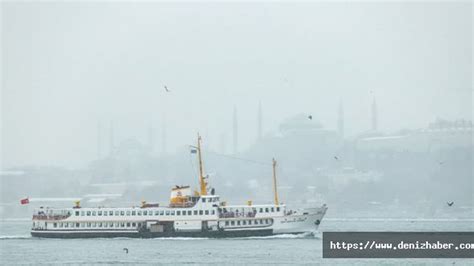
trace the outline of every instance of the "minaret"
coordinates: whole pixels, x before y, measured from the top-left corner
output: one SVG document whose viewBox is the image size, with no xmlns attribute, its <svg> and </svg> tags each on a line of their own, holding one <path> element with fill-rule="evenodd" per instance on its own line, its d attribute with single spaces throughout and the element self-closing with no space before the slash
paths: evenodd
<svg viewBox="0 0 474 266">
<path fill-rule="evenodd" d="M 102 139 L 101 132 L 101 124 L 99 120 L 97 123 L 97 157 L 98 161 L 100 159 L 102 154 L 101 147 L 101 137 Z"/>
<path fill-rule="evenodd" d="M 373 131 L 377 131 L 378 127 L 378 123 L 377 110 L 376 101 L 374 96 L 372 104 L 372 129 Z"/>
<path fill-rule="evenodd" d="M 238 128 L 237 113 L 237 109 L 235 105 L 234 104 L 233 115 L 233 154 L 237 154 L 238 150 Z"/>
<path fill-rule="evenodd" d="M 258 120 L 257 131 L 257 140 L 261 140 L 262 136 L 262 110 L 261 101 L 259 101 L 258 106 Z"/>
<path fill-rule="evenodd" d="M 227 137 L 225 133 L 221 133 L 220 136 L 220 153 L 225 154 L 227 153 Z"/>
<path fill-rule="evenodd" d="M 114 125 L 113 121 L 110 122 L 109 141 L 109 154 L 112 155 L 113 155 L 115 146 L 114 141 Z"/>
<path fill-rule="evenodd" d="M 339 103 L 338 114 L 338 132 L 341 138 L 344 138 L 344 113 L 342 99 L 341 99 Z"/>
<path fill-rule="evenodd" d="M 166 121 L 165 117 L 163 117 L 162 128 L 162 154 L 163 156 L 166 155 L 167 151 L 167 141 L 166 136 L 167 138 L 166 131 Z"/>
<path fill-rule="evenodd" d="M 153 153 L 154 151 L 154 129 L 152 124 L 150 124 L 148 128 L 148 148 L 150 153 Z"/>
</svg>

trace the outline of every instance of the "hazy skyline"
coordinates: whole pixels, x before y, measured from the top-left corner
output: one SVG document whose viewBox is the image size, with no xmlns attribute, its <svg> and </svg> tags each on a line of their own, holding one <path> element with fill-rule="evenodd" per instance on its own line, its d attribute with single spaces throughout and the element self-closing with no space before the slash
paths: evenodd
<svg viewBox="0 0 474 266">
<path fill-rule="evenodd" d="M 97 157 L 97 122 L 108 128 L 110 121 L 114 121 L 116 142 L 134 137 L 146 144 L 150 124 L 155 128 L 155 147 L 159 151 L 161 127 L 166 119 L 167 137 L 167 150 L 171 152 L 193 142 L 197 131 L 206 136 L 205 143 L 218 148 L 223 134 L 227 135 L 228 149 L 232 147 L 233 107 L 237 107 L 240 149 L 250 146 L 257 137 L 258 102 L 262 103 L 264 134 L 276 130 L 281 121 L 298 113 L 310 113 L 327 128 L 337 130 L 337 117 L 340 99 L 344 106 L 345 136 L 371 129 L 371 103 L 376 96 L 378 111 L 378 128 L 385 132 L 406 128 L 423 128 L 437 117 L 449 119 L 472 119 L 472 3 L 323 3 L 154 3 L 89 3 L 27 3 L 1 2 L 2 41 L 1 146 L 2 168 L 26 165 L 63 165 L 69 167 L 80 167 Z M 165 84 L 171 92 L 163 90 Z"/>
</svg>

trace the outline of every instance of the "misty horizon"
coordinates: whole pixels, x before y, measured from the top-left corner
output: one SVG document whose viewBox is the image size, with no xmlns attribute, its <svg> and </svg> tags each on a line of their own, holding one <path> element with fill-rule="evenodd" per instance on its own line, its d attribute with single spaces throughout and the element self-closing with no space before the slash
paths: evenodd
<svg viewBox="0 0 474 266">
<path fill-rule="evenodd" d="M 172 153 L 194 143 L 197 131 L 205 137 L 204 144 L 216 150 L 223 138 L 232 147 L 233 107 L 237 109 L 240 152 L 249 147 L 256 141 L 258 104 L 262 104 L 263 134 L 275 134 L 284 120 L 298 114 L 311 115 L 327 129 L 336 130 L 339 104 L 343 103 L 346 136 L 353 136 L 371 129 L 371 105 L 374 98 L 377 103 L 379 132 L 390 133 L 403 129 L 425 128 L 437 118 L 472 120 L 472 10 L 469 3 L 368 3 L 353 5 L 345 3 L 233 3 L 219 4 L 159 3 L 25 3 L 3 2 L 1 6 L 2 22 L 1 164 L 3 169 L 28 165 L 53 165 L 80 168 L 97 158 L 98 123 L 101 128 L 102 152 L 108 151 L 110 122 L 114 124 L 115 145 L 126 139 L 135 139 L 145 144 L 152 126 L 155 151 L 160 151 L 163 128 L 166 128 L 167 152 Z"/>
</svg>

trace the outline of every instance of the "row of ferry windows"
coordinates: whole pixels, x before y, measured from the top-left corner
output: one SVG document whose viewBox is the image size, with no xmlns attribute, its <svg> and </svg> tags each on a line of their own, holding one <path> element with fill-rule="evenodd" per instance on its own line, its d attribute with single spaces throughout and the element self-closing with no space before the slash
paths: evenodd
<svg viewBox="0 0 474 266">
<path fill-rule="evenodd" d="M 152 210 L 146 211 L 148 210 L 140 211 L 132 211 L 128 210 L 128 211 L 78 211 L 74 212 L 76 216 L 147 216 L 158 215 L 179 215 L 177 216 L 184 215 L 214 215 L 216 210 L 185 210 L 179 211 L 171 210 L 157 210 L 153 212 Z"/>
<path fill-rule="evenodd" d="M 225 222 L 225 226 L 233 226 L 238 225 L 236 226 L 245 225 L 257 225 L 270 224 L 272 220 L 268 219 L 258 219 L 256 220 L 245 220 L 239 221 L 241 220 L 235 221 L 227 221 Z"/>
<path fill-rule="evenodd" d="M 53 227 L 56 228 L 133 228 L 140 227 L 142 223 L 128 222 L 82 222 L 78 223 L 66 222 L 60 222 L 58 223 L 53 223 Z"/>
</svg>

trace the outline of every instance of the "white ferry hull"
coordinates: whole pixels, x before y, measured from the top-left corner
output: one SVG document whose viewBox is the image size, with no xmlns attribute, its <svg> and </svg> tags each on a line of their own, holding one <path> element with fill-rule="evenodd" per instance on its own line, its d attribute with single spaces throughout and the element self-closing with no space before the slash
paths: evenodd
<svg viewBox="0 0 474 266">
<path fill-rule="evenodd" d="M 119 237 L 142 238 L 179 237 L 195 237 L 218 238 L 244 237 L 265 236 L 284 234 L 297 234 L 313 232 L 317 230 L 324 216 L 327 209 L 325 206 L 320 208 L 308 209 L 300 214 L 295 214 L 265 218 L 265 220 L 271 220 L 271 224 L 257 225 L 249 225 L 245 227 L 231 226 L 224 226 L 231 221 L 241 221 L 246 220 L 247 222 L 251 220 L 256 224 L 254 220 L 262 220 L 257 217 L 241 219 L 240 218 L 226 219 L 219 219 L 214 223 L 222 226 L 198 230 L 180 230 L 176 228 L 171 228 L 162 232 L 152 232 L 146 228 L 138 229 L 86 229 L 76 228 L 67 230 L 63 229 L 33 229 L 30 234 L 35 237 L 54 238 L 114 238 Z"/>
</svg>

